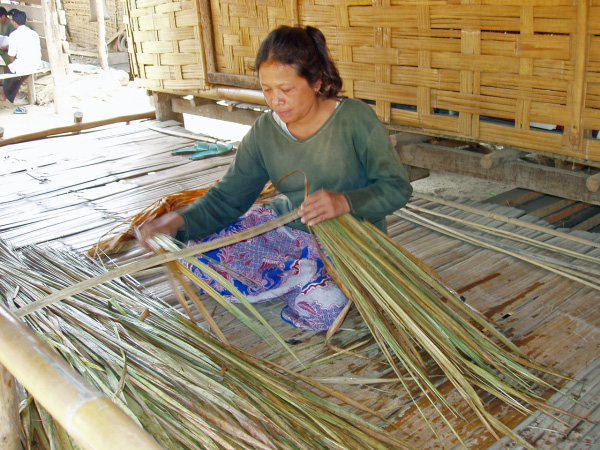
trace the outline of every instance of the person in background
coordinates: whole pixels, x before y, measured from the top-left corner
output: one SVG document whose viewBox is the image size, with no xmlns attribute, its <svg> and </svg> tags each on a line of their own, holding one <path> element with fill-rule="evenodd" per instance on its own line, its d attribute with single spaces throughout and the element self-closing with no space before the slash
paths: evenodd
<svg viewBox="0 0 600 450">
<path fill-rule="evenodd" d="M 255 62 L 264 96 L 271 111 L 261 116 L 240 143 L 235 157 L 224 177 L 202 197 L 185 209 L 163 215 L 141 227 L 139 241 L 146 249 L 150 248 L 149 240 L 154 233 L 165 233 L 183 240 L 208 241 L 227 236 L 261 224 L 299 208 L 299 219 L 256 237 L 207 253 L 207 261 L 218 262 L 212 266 L 229 280 L 252 302 L 282 299 L 286 304 L 281 313 L 282 319 L 301 329 L 320 331 L 327 330 L 348 301 L 327 271 L 307 227 L 347 213 L 372 223 L 385 232 L 385 217 L 405 205 L 413 191 L 405 170 L 384 126 L 370 106 L 359 100 L 341 97 L 342 80 L 328 50 L 324 36 L 318 28 L 282 26 L 272 31 L 261 44 Z M 280 180 L 278 191 L 283 195 L 265 206 L 252 206 L 269 180 L 275 184 Z M 231 293 L 193 267 L 189 268 L 229 300 L 235 301 Z M 294 170 L 302 171 L 307 177 L 309 195 L 304 199 L 305 179 L 303 174 Z"/>
<path fill-rule="evenodd" d="M 8 66 L 9 72 L 18 76 L 4 80 L 3 87 L 3 94 L 6 99 L 13 103 L 18 92 L 23 83 L 31 73 L 37 70 L 41 65 L 41 48 L 39 35 L 33 30 L 26 26 L 27 17 L 25 12 L 18 10 L 12 10 L 11 21 L 15 29 L 9 36 L 8 49 L 7 53 L 10 59 Z M 18 107 L 14 113 L 27 113 L 26 109 L 22 107 Z"/>
<path fill-rule="evenodd" d="M 8 65 L 11 61 L 7 53 L 8 47 L 8 38 L 10 34 L 14 31 L 14 27 L 11 21 L 8 13 L 6 8 L 0 6 L 0 56 L 4 61 L 5 65 L 1 68 L 3 73 L 8 73 Z"/>
</svg>

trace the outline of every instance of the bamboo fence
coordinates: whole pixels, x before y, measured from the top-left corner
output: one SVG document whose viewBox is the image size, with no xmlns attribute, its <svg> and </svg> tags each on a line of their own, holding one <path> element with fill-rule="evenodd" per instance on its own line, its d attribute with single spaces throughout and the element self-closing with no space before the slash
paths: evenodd
<svg viewBox="0 0 600 450">
<path fill-rule="evenodd" d="M 382 121 L 393 128 L 431 135 L 494 143 L 594 163 L 600 163 L 600 141 L 592 136 L 600 125 L 600 0 L 424 0 L 364 1 L 358 0 L 261 2 L 201 1 L 197 2 L 156 2 L 145 0 L 126 0 L 125 8 L 129 24 L 129 50 L 137 85 L 153 91 L 201 97 L 215 87 L 230 86 L 252 90 L 259 90 L 253 63 L 259 44 L 270 30 L 280 25 L 313 25 L 323 30 L 344 82 L 344 94 L 370 103 Z"/>
</svg>

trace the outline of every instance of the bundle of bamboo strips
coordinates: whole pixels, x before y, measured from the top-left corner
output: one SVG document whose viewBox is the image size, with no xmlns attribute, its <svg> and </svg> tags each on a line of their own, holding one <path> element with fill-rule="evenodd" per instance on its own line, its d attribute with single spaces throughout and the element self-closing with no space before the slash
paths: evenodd
<svg viewBox="0 0 600 450">
<path fill-rule="evenodd" d="M 412 447 L 338 404 L 345 402 L 375 420 L 376 414 L 336 390 L 220 342 L 162 302 L 144 295 L 122 281 L 112 280 L 28 315 L 23 320 L 83 376 L 140 423 L 166 448 L 215 449 L 383 449 Z M 68 252 L 26 248 L 17 253 L 0 241 L 0 298 L 11 310 L 17 310 L 47 294 L 84 279 L 97 276 L 104 270 L 88 259 Z M 49 426 L 33 426 L 33 417 L 44 414 L 30 398 L 27 404 L 35 409 L 24 413 L 23 432 L 29 449 L 34 440 L 54 446 Z"/>
<path fill-rule="evenodd" d="M 361 222 L 348 215 L 341 217 L 323 222 L 314 227 L 315 233 L 330 256 L 334 267 L 328 268 L 347 295 L 355 304 L 389 362 L 401 381 L 408 374 L 407 390 L 414 384 L 439 412 L 440 416 L 459 440 L 462 439 L 446 419 L 446 413 L 459 416 L 459 411 L 443 395 L 428 374 L 424 353 L 434 361 L 491 435 L 498 439 L 502 433 L 529 450 L 535 448 L 487 411 L 481 392 L 486 392 L 524 414 L 531 414 L 534 407 L 550 415 L 559 411 L 546 404 L 534 388 L 555 389 L 555 385 L 546 380 L 547 376 L 565 377 L 529 358 L 498 331 L 481 315 L 463 303 L 457 294 L 445 285 L 434 272 L 370 224 Z"/>
</svg>

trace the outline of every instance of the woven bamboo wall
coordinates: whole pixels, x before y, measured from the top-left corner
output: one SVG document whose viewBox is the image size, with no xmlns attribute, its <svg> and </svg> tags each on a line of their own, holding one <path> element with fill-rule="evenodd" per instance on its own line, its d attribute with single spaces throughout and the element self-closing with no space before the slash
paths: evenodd
<svg viewBox="0 0 600 450">
<path fill-rule="evenodd" d="M 313 25 L 319 27 L 325 34 L 344 81 L 345 94 L 371 103 L 381 119 L 392 126 L 422 133 L 495 143 L 600 163 L 600 141 L 591 137 L 592 130 L 600 130 L 600 0 L 301 0 L 297 1 L 253 0 L 207 0 L 172 2 L 153 0 L 127 0 L 131 36 L 130 44 L 138 85 L 157 91 L 196 95 L 216 84 L 249 87 L 257 87 L 252 63 L 259 44 L 268 31 L 281 24 Z M 553 131 L 539 129 L 556 127 Z"/>
<path fill-rule="evenodd" d="M 79 47 L 86 48 L 97 48 L 98 42 L 98 26 L 97 22 L 90 22 L 90 0 L 61 0 L 66 14 L 67 23 L 68 41 Z M 106 37 L 109 39 L 121 29 L 126 28 L 123 23 L 124 7 L 122 0 L 105 0 L 106 9 L 110 18 L 105 20 Z"/>
</svg>

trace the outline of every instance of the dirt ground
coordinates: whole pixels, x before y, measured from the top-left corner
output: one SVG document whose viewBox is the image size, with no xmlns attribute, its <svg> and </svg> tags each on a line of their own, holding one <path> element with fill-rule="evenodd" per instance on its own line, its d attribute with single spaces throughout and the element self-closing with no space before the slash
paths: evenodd
<svg viewBox="0 0 600 450">
<path fill-rule="evenodd" d="M 151 111 L 153 107 L 144 89 L 135 88 L 134 83 L 130 82 L 128 73 L 116 69 L 103 70 L 94 65 L 78 63 L 72 65 L 65 92 L 60 103 L 60 110 L 57 112 L 53 99 L 54 84 L 50 75 L 46 75 L 36 78 L 35 87 L 38 100 L 35 105 L 27 104 L 27 87 L 25 83 L 13 104 L 5 100 L 0 102 L 0 126 L 4 128 L 4 139 L 34 132 L 73 124 L 73 116 L 76 111 L 83 113 L 83 122 L 89 122 L 112 117 Z M 16 106 L 24 106 L 27 110 L 27 114 L 14 114 Z"/>
<path fill-rule="evenodd" d="M 8 138 L 72 124 L 74 112 L 83 112 L 83 121 L 88 122 L 113 117 L 152 111 L 153 107 L 145 89 L 136 88 L 126 71 L 111 69 L 105 71 L 85 59 L 71 65 L 71 74 L 68 81 L 68 91 L 63 95 L 60 111 L 57 112 L 53 99 L 53 83 L 50 75 L 39 77 L 36 82 L 37 105 L 27 105 L 25 84 L 14 104 L 7 101 L 0 101 L 0 127 L 4 127 L 4 138 Z M 416 191 L 446 197 L 455 197 L 480 201 L 510 189 L 515 186 L 458 175 L 433 172 L 428 178 L 412 183 Z M 190 130 L 210 135 L 211 126 L 205 130 L 199 129 L 196 120 Z M 25 106 L 28 114 L 14 114 L 15 106 Z"/>
</svg>

